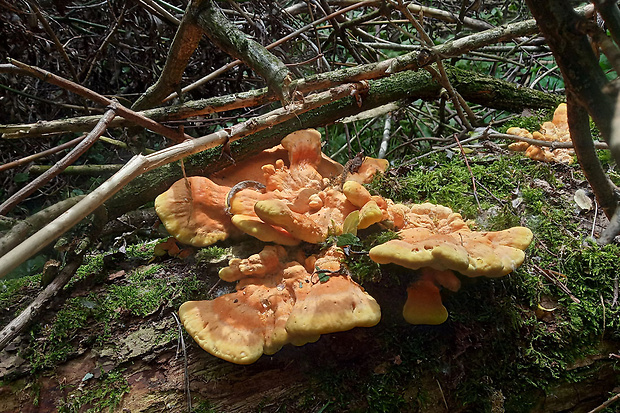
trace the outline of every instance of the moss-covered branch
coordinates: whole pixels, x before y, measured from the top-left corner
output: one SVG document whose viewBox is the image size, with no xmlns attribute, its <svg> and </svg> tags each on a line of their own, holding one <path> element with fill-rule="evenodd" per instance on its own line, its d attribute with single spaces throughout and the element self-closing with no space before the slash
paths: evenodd
<svg viewBox="0 0 620 413">
<path fill-rule="evenodd" d="M 387 78 L 371 81 L 369 92 L 363 97 L 361 108 L 357 104 L 356 99 L 349 97 L 337 101 L 300 115 L 290 120 L 253 134 L 231 144 L 232 155 L 238 163 L 259 151 L 277 145 L 283 137 L 296 130 L 330 124 L 343 117 L 348 116 L 392 102 L 407 99 L 412 100 L 419 99 L 430 100 L 437 99 L 442 87 L 425 71 L 407 71 L 394 74 Z M 500 109 L 519 110 L 525 107 L 554 108 L 561 101 L 562 97 L 519 87 L 508 82 L 447 66 L 447 73 L 451 82 L 459 93 L 469 101 Z M 134 209 L 152 200 L 183 175 L 179 163 L 172 163 L 149 172 L 137 178 L 105 204 L 113 217 Z M 188 174 L 195 175 L 207 175 L 231 165 L 231 161 L 220 156 L 221 152 L 217 150 L 209 150 L 185 159 L 185 167 Z"/>
<path fill-rule="evenodd" d="M 278 58 L 257 42 L 249 38 L 226 18 L 212 0 L 203 1 L 196 17 L 197 24 L 204 32 L 221 50 L 242 61 L 266 80 L 269 87 L 283 103 L 290 101 L 289 85 L 292 79 L 286 66 Z"/>
</svg>

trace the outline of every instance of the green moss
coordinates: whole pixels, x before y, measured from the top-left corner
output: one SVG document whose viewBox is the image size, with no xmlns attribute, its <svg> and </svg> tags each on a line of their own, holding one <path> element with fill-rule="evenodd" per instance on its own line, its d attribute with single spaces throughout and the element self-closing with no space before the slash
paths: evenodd
<svg viewBox="0 0 620 413">
<path fill-rule="evenodd" d="M 70 288 L 76 283 L 87 278 L 87 277 L 99 274 L 103 271 L 104 267 L 104 253 L 99 253 L 97 254 L 91 254 L 86 256 L 82 265 L 78 269 L 76 273 L 68 284 L 66 288 Z"/>
<path fill-rule="evenodd" d="M 129 316 L 142 317 L 149 316 L 161 308 L 176 308 L 190 297 L 198 297 L 206 291 L 204 284 L 193 275 L 186 274 L 175 276 L 168 275 L 160 265 L 147 265 L 127 274 L 124 280 L 106 287 L 102 290 L 79 297 L 69 298 L 48 324 L 35 325 L 31 331 L 32 344 L 24 356 L 30 363 L 33 371 L 44 370 L 64 361 L 77 351 L 78 345 L 102 345 L 108 342 L 113 335 L 118 321 Z M 169 340 L 177 331 L 173 331 L 170 335 L 162 336 L 162 340 Z M 92 324 L 97 324 L 97 328 L 92 328 Z M 92 336 L 85 335 L 88 331 Z"/>
<path fill-rule="evenodd" d="M 107 373 L 103 373 L 99 379 L 90 378 L 86 383 L 81 385 L 67 397 L 59 402 L 57 406 L 59 413 L 78 413 L 112 412 L 120 403 L 124 394 L 129 393 L 130 387 L 122 372 L 113 370 Z"/>
<path fill-rule="evenodd" d="M 127 246 L 126 250 L 126 254 L 128 258 L 135 258 L 140 259 L 147 260 L 153 257 L 153 253 L 155 246 L 161 240 L 153 240 L 143 243 L 135 244 Z"/>
<path fill-rule="evenodd" d="M 217 259 L 227 254 L 227 249 L 217 246 L 210 246 L 205 248 L 201 248 L 196 255 L 196 259 L 198 263 L 205 262 L 209 262 Z"/>
<path fill-rule="evenodd" d="M 28 290 L 37 289 L 39 288 L 41 278 L 41 274 L 35 274 L 37 275 L 11 279 L 0 279 L 0 308 L 9 308 L 26 296 L 32 296 L 28 292 Z"/>
</svg>

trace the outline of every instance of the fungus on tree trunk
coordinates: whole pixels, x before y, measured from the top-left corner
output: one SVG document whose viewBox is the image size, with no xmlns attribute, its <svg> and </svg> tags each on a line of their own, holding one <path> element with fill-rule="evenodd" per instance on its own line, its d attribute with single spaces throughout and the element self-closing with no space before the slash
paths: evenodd
<svg viewBox="0 0 620 413">
<path fill-rule="evenodd" d="M 399 238 L 374 247 L 369 252 L 370 258 L 380 264 L 393 263 L 413 270 L 422 269 L 422 276 L 408 287 L 408 299 L 403 311 L 406 321 L 415 324 L 439 324 L 447 319 L 447 312 L 441 303 L 439 285 L 455 291 L 459 289 L 460 283 L 452 271 L 456 271 L 469 277 L 500 277 L 508 274 L 522 264 L 525 258 L 524 251 L 532 241 L 532 232 L 524 227 L 515 227 L 495 232 L 477 232 L 470 229 L 460 215 L 447 207 L 425 203 L 410 206 L 405 216 L 405 225 L 398 233 Z"/>
</svg>

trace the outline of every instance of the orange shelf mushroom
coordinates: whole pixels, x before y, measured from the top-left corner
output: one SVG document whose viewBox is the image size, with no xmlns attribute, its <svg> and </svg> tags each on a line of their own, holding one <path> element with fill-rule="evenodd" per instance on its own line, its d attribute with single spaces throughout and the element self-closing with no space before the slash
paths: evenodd
<svg viewBox="0 0 620 413">
<path fill-rule="evenodd" d="M 265 192 L 259 192 L 249 188 L 236 192 L 230 199 L 230 210 L 233 215 L 233 223 L 239 229 L 266 242 L 274 242 L 286 245 L 294 245 L 294 240 L 316 243 L 324 241 L 329 233 L 340 234 L 346 217 L 352 212 L 362 207 L 350 202 L 339 186 L 338 178 L 355 179 L 361 182 L 368 182 L 374 174 L 387 168 L 387 161 L 365 158 L 355 173 L 342 173 L 338 176 L 323 176 L 320 172 L 325 157 L 321 152 L 321 136 L 316 130 L 309 129 L 295 132 L 282 139 L 282 146 L 287 150 L 289 166 L 281 159 L 262 167 Z M 277 228 L 279 232 L 275 233 L 273 228 Z"/>
<path fill-rule="evenodd" d="M 492 277 L 499 277 L 509 273 L 521 265 L 525 257 L 523 250 L 530 244 L 533 236 L 530 230 L 524 227 L 516 227 L 496 232 L 475 232 L 470 229 L 460 215 L 443 206 L 425 203 L 413 205 L 405 216 L 406 223 L 398 234 L 401 239 L 395 239 L 374 247 L 369 252 L 370 258 L 380 264 L 393 263 L 411 269 L 429 267 L 441 270 L 450 269 L 471 277 L 481 276 Z"/>
<path fill-rule="evenodd" d="M 226 195 L 231 188 L 219 185 L 204 177 L 191 177 L 175 182 L 168 190 L 157 197 L 155 201 L 155 209 L 169 234 L 177 239 L 181 243 L 198 247 L 203 247 L 225 239 L 236 231 L 225 211 Z"/>
<path fill-rule="evenodd" d="M 405 320 L 415 324 L 437 324 L 445 321 L 447 313 L 441 304 L 439 285 L 455 291 L 461 286 L 452 270 L 470 277 L 501 277 L 511 272 L 523 263 L 525 256 L 524 251 L 532 241 L 533 236 L 531 231 L 524 227 L 517 227 L 495 232 L 477 232 L 470 229 L 460 215 L 447 207 L 426 203 L 411 206 L 409 211 L 405 215 L 405 226 L 398 232 L 399 238 L 374 247 L 369 252 L 370 259 L 380 264 L 392 263 L 411 269 L 423 269 L 423 276 L 408 288 L 408 300 L 404 310 Z"/>
<path fill-rule="evenodd" d="M 357 182 L 367 182 L 378 172 L 386 171 L 388 162 L 366 157 L 354 172 L 348 171 L 321 152 L 321 137 L 319 132 L 311 128 L 291 133 L 282 140 L 281 145 L 262 152 L 235 169 L 227 168 L 210 178 L 194 177 L 178 180 L 169 190 L 157 197 L 155 204 L 156 210 L 168 232 L 182 243 L 198 247 L 206 246 L 227 238 L 236 233 L 245 233 L 264 241 L 290 246 L 298 244 L 302 241 L 317 243 L 324 241 L 330 231 L 336 234 L 341 233 L 345 218 L 352 212 L 360 208 L 349 201 L 339 186 L 342 179 L 351 179 Z M 381 219 L 376 207 L 366 215 L 367 206 L 361 219 L 362 225 L 367 226 Z"/>
<path fill-rule="evenodd" d="M 496 277 L 508 274 L 523 262 L 532 234 L 528 228 L 517 227 L 497 232 L 475 232 L 468 227 L 460 215 L 445 207 L 428 203 L 408 206 L 371 194 L 362 186 L 388 167 L 387 161 L 367 157 L 355 168 L 344 168 L 321 153 L 321 136 L 315 129 L 296 131 L 284 138 L 281 144 L 256 156 L 239 168 L 222 171 L 211 179 L 202 177 L 183 178 L 155 200 L 156 210 L 169 233 L 182 243 L 202 247 L 244 232 L 264 242 L 279 244 L 265 247 L 261 252 L 244 259 L 233 259 L 219 274 L 224 281 L 237 282 L 236 291 L 209 301 L 193 301 L 182 304 L 179 313 L 187 331 L 202 348 L 216 356 L 235 363 L 246 364 L 254 362 L 263 354 L 273 354 L 286 344 L 302 345 L 317 340 L 321 334 L 347 330 L 354 327 L 375 325 L 380 319 L 379 305 L 341 269 L 342 252 L 334 247 L 308 259 L 299 252 L 289 252 L 281 245 L 294 246 L 302 242 L 321 243 L 330 234 L 353 233 L 378 223 L 399 231 L 399 238 L 373 248 L 369 252 L 371 259 L 380 264 L 393 263 L 412 269 L 422 269 L 422 276 L 408 287 L 408 300 L 403 311 L 406 320 L 413 323 L 436 324 L 446 321 L 447 313 L 441 302 L 440 287 L 457 290 L 461 284 L 452 270 L 471 277 L 479 276 Z M 317 272 L 332 274 L 327 281 L 318 281 Z"/>
<path fill-rule="evenodd" d="M 457 292 L 460 288 L 460 281 L 456 275 L 450 270 L 444 270 L 442 271 L 429 268 L 422 268 L 420 277 L 408 286 L 407 291 L 407 300 L 403 308 L 403 317 L 408 323 L 417 325 L 421 324 L 434 325 L 441 324 L 446 321 L 448 317 L 448 313 L 442 302 L 440 291 L 440 285 L 452 291 Z"/>
<path fill-rule="evenodd" d="M 569 142 L 571 141 L 567 117 L 567 108 L 565 103 L 562 103 L 555 109 L 552 121 L 543 123 L 538 131 L 531 133 L 526 129 L 522 128 L 514 127 L 508 129 L 507 133 L 523 137 L 542 141 L 559 142 Z M 569 164 L 573 163 L 573 158 L 574 150 L 565 148 L 559 148 L 552 151 L 547 148 L 531 144 L 522 141 L 513 143 L 508 146 L 511 151 L 524 152 L 524 155 L 532 159 L 547 162 L 557 162 Z"/>
<path fill-rule="evenodd" d="M 305 266 L 290 258 L 281 246 L 267 246 L 262 252 L 243 260 L 232 259 L 229 266 L 220 270 L 220 277 L 227 279 L 238 279 L 245 275 L 253 275 L 239 281 L 236 287 L 237 291 L 208 301 L 189 301 L 180 306 L 179 315 L 187 331 L 203 349 L 215 356 L 237 364 L 251 364 L 264 354 L 273 354 L 286 344 L 301 345 L 318 340 L 321 334 L 343 331 L 359 326 L 373 326 L 380 321 L 380 309 L 376 301 L 346 275 L 335 275 L 321 283 L 314 272 L 315 267 L 332 271 L 339 271 L 342 252 L 335 249 L 326 250 L 319 257 L 311 256 L 304 260 L 300 252 L 293 253 Z"/>
</svg>

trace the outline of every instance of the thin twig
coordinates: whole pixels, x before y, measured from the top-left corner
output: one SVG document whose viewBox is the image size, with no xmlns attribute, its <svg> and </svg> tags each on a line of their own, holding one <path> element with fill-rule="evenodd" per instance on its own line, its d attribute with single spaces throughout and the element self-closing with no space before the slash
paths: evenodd
<svg viewBox="0 0 620 413">
<path fill-rule="evenodd" d="M 479 201 L 477 189 L 476 184 L 476 180 L 474 176 L 463 148 L 457 134 L 454 134 L 454 138 L 460 150 L 460 152 L 465 162 L 467 168 L 469 172 L 471 178 L 474 197 L 476 201 L 478 208 L 479 213 L 481 213 L 482 209 Z"/>
<path fill-rule="evenodd" d="M 570 290 L 558 279 L 557 275 L 562 275 L 557 272 L 552 270 L 544 269 L 534 264 L 533 266 L 538 272 L 555 285 L 559 288 L 570 297 L 573 302 L 580 304 L 580 300 L 574 296 Z"/>
<path fill-rule="evenodd" d="M 604 403 L 588 412 L 589 413 L 596 413 L 601 411 L 605 409 L 615 403 L 619 401 L 620 401 L 620 393 L 618 393 L 606 401 Z"/>
<path fill-rule="evenodd" d="M 65 50 L 62 44 L 49 24 L 47 20 L 38 7 L 35 2 L 31 0 L 27 0 L 29 7 L 31 7 L 40 22 L 47 33 L 51 38 L 56 48 L 66 62 L 67 66 L 72 77 L 74 81 L 79 82 L 79 79 L 75 68 Z"/>
<path fill-rule="evenodd" d="M 95 53 L 90 60 L 90 64 L 86 70 L 80 73 L 80 78 L 83 78 L 83 82 L 84 84 L 89 77 L 96 63 L 99 62 L 99 58 L 105 49 L 108 45 L 112 38 L 117 32 L 124 19 L 126 8 L 127 3 L 124 2 L 119 16 L 114 25 L 110 30 L 96 52 Z"/>
<path fill-rule="evenodd" d="M 112 102 L 111 106 L 104 114 L 96 126 L 82 141 L 50 169 L 36 178 L 13 195 L 0 205 L 0 215 L 5 215 L 17 205 L 35 191 L 62 172 L 65 168 L 73 163 L 97 141 L 100 135 L 104 133 L 108 124 L 116 115 L 117 102 Z"/>
<path fill-rule="evenodd" d="M 0 165 L 0 172 L 20 166 L 38 159 L 61 151 L 77 144 L 84 139 L 87 135 L 83 135 L 70 141 L 38 153 L 33 154 L 14 161 L 10 162 Z"/>
<path fill-rule="evenodd" d="M 110 99 L 74 82 L 37 67 L 25 64 L 14 59 L 8 58 L 8 61 L 15 67 L 22 70 L 22 73 L 38 78 L 44 81 L 82 96 L 106 106 L 112 105 L 113 100 Z M 192 137 L 158 123 L 148 118 L 117 103 L 116 111 L 118 115 L 123 117 L 145 128 L 149 129 L 166 137 L 178 143 L 188 139 L 192 139 Z"/>
<path fill-rule="evenodd" d="M 497 133 L 489 133 L 487 137 L 491 138 L 508 139 L 517 141 L 521 141 L 529 143 L 529 144 L 544 147 L 549 147 L 553 150 L 554 149 L 565 148 L 573 148 L 574 146 L 572 142 L 546 141 L 509 134 Z M 609 149 L 607 143 L 598 141 L 593 142 L 595 149 Z"/>
<path fill-rule="evenodd" d="M 188 367 L 188 360 L 186 347 L 183 335 L 183 328 L 181 323 L 176 313 L 172 311 L 172 315 L 176 322 L 178 328 L 179 340 L 179 344 L 181 348 L 183 353 L 184 363 L 184 384 L 187 401 L 188 413 L 192 413 L 192 404 L 190 386 L 190 381 Z M 178 356 L 178 346 L 177 347 L 177 358 Z"/>
</svg>

